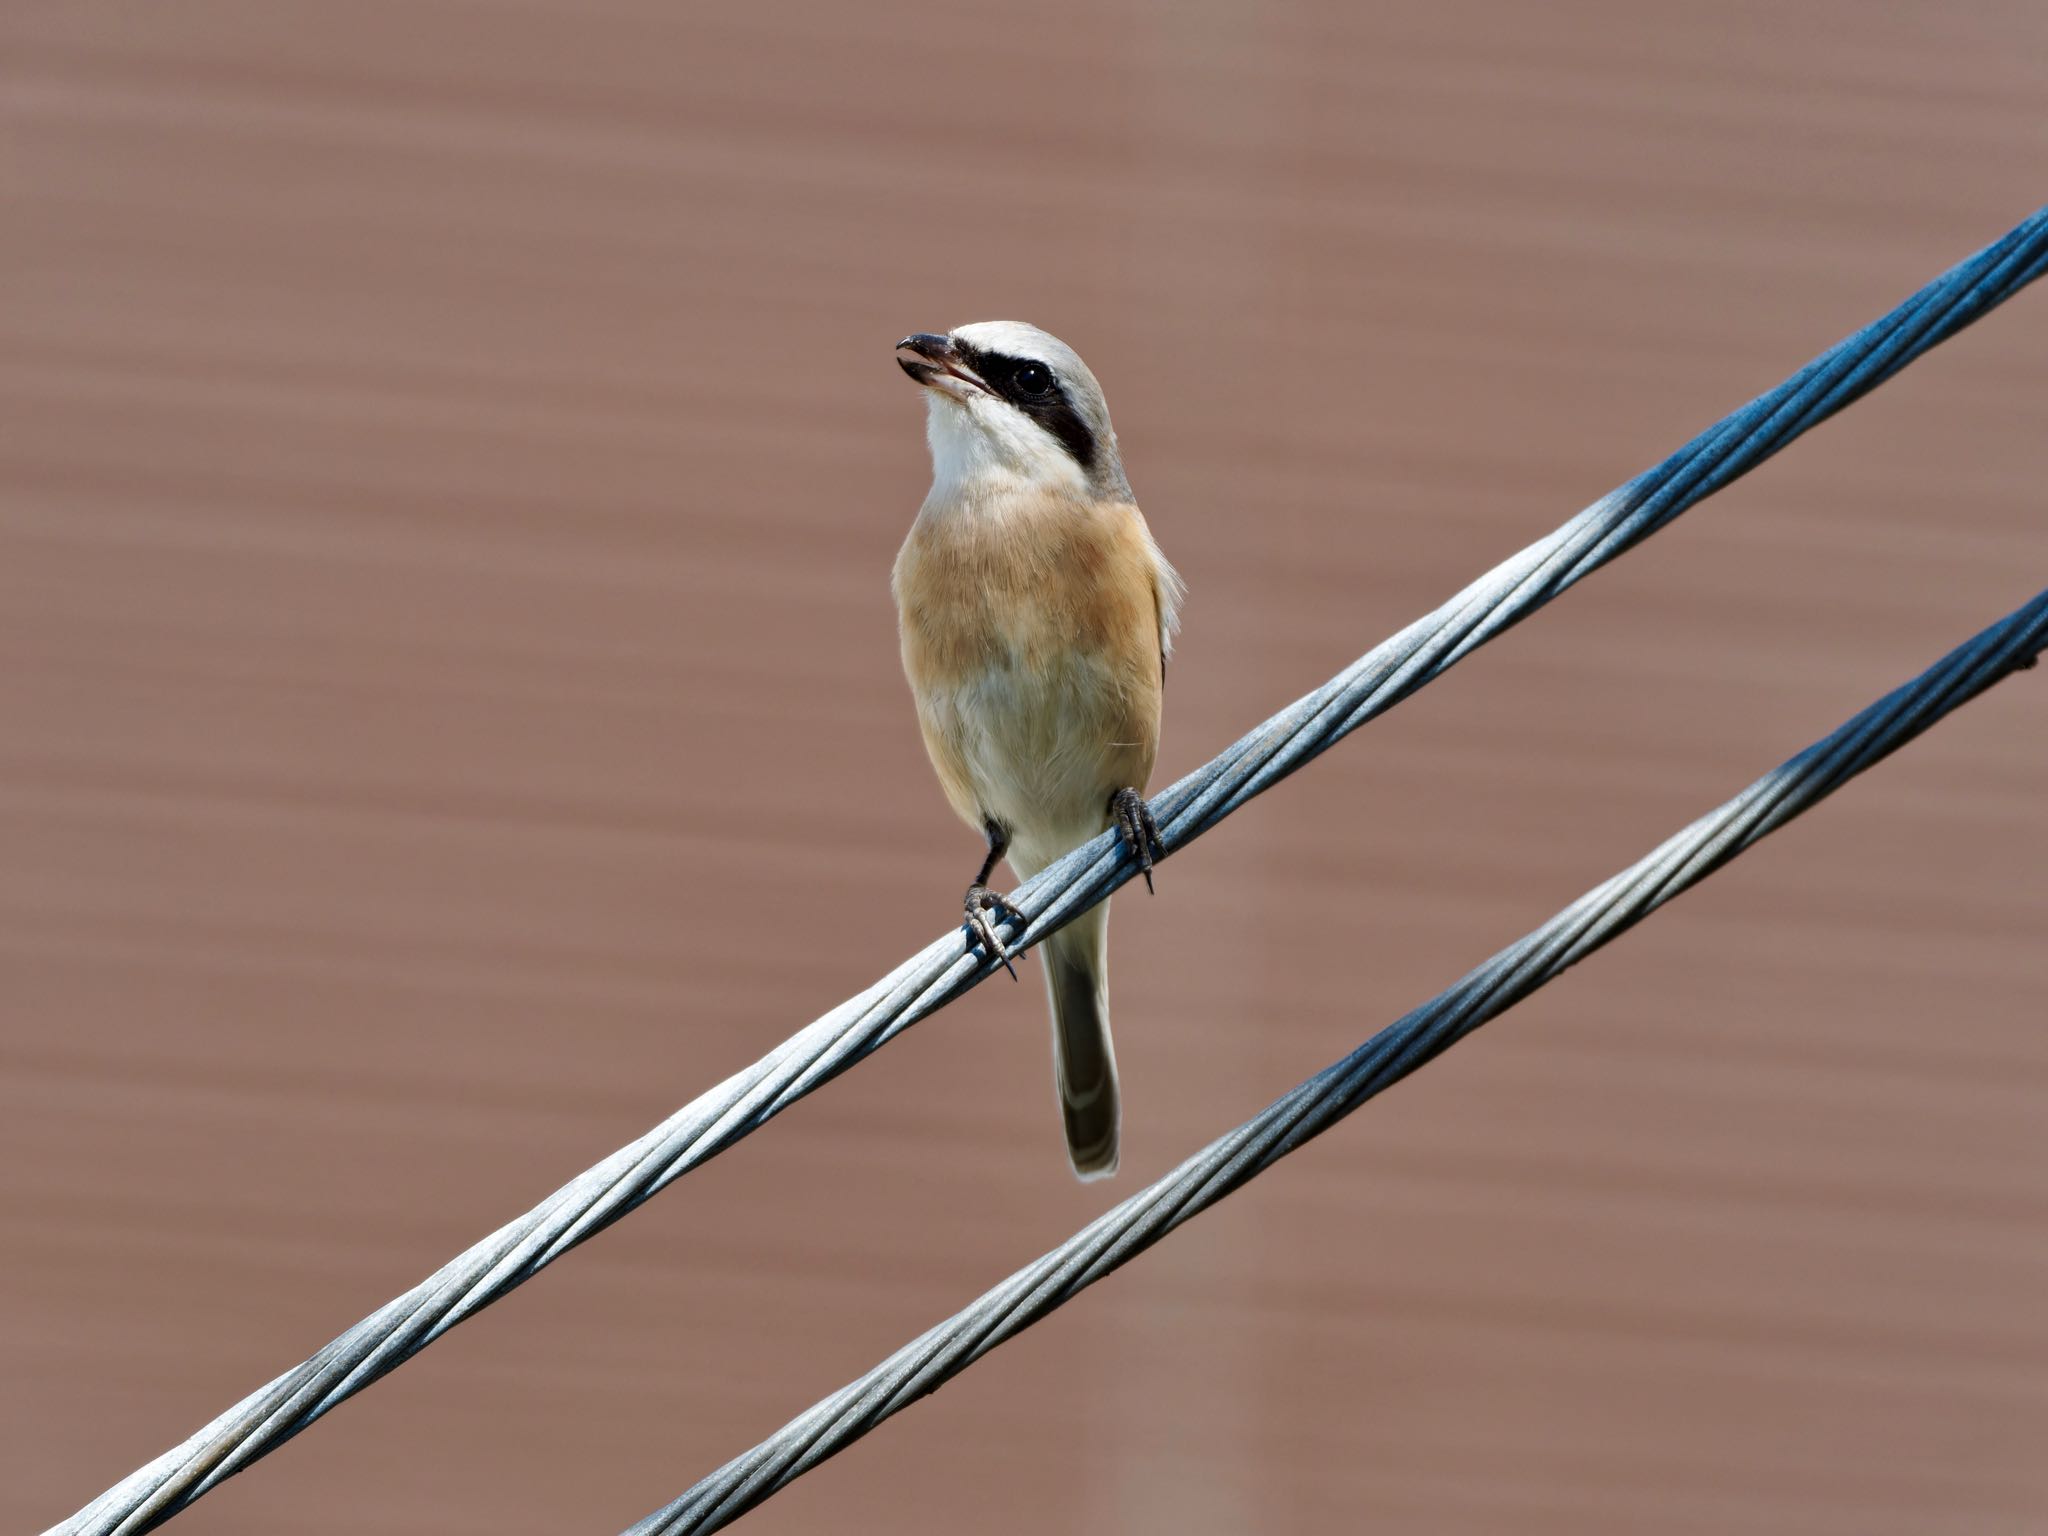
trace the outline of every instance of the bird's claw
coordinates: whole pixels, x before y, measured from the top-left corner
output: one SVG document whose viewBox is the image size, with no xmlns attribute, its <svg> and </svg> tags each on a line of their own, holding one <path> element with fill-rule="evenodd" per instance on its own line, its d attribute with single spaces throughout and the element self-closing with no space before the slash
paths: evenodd
<svg viewBox="0 0 2048 1536">
<path fill-rule="evenodd" d="M 966 924 L 973 938 L 987 954 L 998 960 L 1014 981 L 1018 979 L 1010 952 L 998 936 L 989 917 L 990 913 L 1013 918 L 1021 927 L 1026 921 L 1024 915 L 1002 896 L 978 882 L 968 888 L 964 900 Z"/>
<path fill-rule="evenodd" d="M 1150 893 L 1154 893 L 1152 870 L 1157 859 L 1162 859 L 1166 853 L 1156 821 L 1146 801 L 1134 788 L 1125 787 L 1111 796 L 1110 811 L 1121 838 L 1131 850 Z"/>
</svg>

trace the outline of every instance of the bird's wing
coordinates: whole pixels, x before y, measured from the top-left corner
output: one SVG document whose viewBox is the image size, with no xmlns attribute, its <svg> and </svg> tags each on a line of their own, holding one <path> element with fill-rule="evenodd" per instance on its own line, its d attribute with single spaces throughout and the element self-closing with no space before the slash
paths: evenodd
<svg viewBox="0 0 2048 1536">
<path fill-rule="evenodd" d="M 1164 681 L 1167 660 L 1171 653 L 1173 637 L 1179 626 L 1179 609 L 1185 594 L 1185 584 L 1160 551 L 1146 527 L 1145 539 L 1151 557 L 1152 583 L 1159 642 L 1161 677 Z"/>
</svg>

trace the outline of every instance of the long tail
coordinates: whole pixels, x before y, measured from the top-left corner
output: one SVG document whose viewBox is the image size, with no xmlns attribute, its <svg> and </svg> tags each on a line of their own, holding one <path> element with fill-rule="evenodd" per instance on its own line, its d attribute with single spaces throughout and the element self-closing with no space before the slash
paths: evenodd
<svg viewBox="0 0 2048 1536">
<path fill-rule="evenodd" d="M 1082 1181 L 1107 1177 L 1116 1172 L 1119 1160 L 1120 1098 L 1107 1001 L 1107 902 L 1103 902 L 1045 941 L 1041 949 L 1052 1015 L 1055 1079 L 1072 1167 Z"/>
</svg>

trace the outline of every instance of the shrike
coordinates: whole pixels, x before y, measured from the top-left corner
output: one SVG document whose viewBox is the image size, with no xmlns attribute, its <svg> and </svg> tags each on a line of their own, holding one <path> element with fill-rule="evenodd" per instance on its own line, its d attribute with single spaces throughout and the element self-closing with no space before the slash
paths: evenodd
<svg viewBox="0 0 2048 1536">
<path fill-rule="evenodd" d="M 1183 587 L 1155 544 L 1125 478 L 1102 389 L 1080 357 L 1060 340 L 1025 323 L 997 321 L 908 336 L 898 346 L 898 364 L 925 392 L 934 481 L 893 568 L 903 659 L 928 753 L 952 808 L 987 839 L 987 855 L 965 896 L 966 922 L 988 954 L 1010 963 L 989 916 L 1012 909 L 986 885 L 999 858 L 1025 879 L 1114 823 L 1150 883 L 1159 834 L 1141 793 L 1155 764 L 1165 669 Z M 1107 1012 L 1106 901 L 1049 938 L 1041 949 L 1052 1014 L 1056 1085 L 1073 1169 L 1083 1180 L 1112 1175 L 1119 1159 L 1119 1087 Z"/>
</svg>

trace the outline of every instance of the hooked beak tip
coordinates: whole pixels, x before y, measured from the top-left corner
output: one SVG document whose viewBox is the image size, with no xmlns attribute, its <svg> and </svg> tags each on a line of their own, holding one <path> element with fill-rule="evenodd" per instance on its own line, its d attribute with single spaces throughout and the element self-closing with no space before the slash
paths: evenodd
<svg viewBox="0 0 2048 1536">
<path fill-rule="evenodd" d="M 940 363 L 955 355 L 955 347 L 949 336 L 921 332 L 908 335 L 898 342 L 895 350 L 900 353 L 908 352 L 927 362 Z"/>
</svg>

